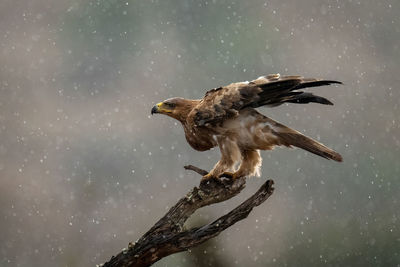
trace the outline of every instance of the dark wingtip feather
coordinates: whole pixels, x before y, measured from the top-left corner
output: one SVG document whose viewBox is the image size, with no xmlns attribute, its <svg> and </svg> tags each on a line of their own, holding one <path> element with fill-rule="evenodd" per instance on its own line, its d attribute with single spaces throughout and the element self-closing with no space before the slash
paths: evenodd
<svg viewBox="0 0 400 267">
<path fill-rule="evenodd" d="M 304 81 L 295 87 L 295 90 L 300 89 L 312 87 L 316 87 L 328 85 L 335 84 L 343 84 L 342 82 L 333 80 L 326 80 L 308 81 L 306 80 Z"/>
<path fill-rule="evenodd" d="M 285 76 L 281 77 L 277 76 L 277 78 L 273 79 L 269 77 L 265 78 L 270 81 L 261 80 L 257 79 L 252 83 L 262 90 L 261 92 L 257 92 L 258 99 L 245 106 L 257 107 L 265 105 L 272 107 L 281 105 L 283 103 L 288 103 L 305 104 L 314 102 L 326 105 L 333 105 L 333 103 L 327 99 L 322 97 L 300 91 L 299 90 L 304 88 L 324 86 L 334 84 L 342 84 L 342 82 L 334 80 L 319 80 L 312 78 L 303 78 L 300 76 Z M 245 96 L 246 90 L 242 89 L 241 94 Z M 254 95 L 254 90 L 250 92 Z"/>
<path fill-rule="evenodd" d="M 332 102 L 325 98 L 321 98 L 323 97 L 320 98 L 324 100 L 317 102 L 319 103 L 327 105 L 334 105 Z"/>
<path fill-rule="evenodd" d="M 313 102 L 316 103 L 328 105 L 333 105 L 333 103 L 327 99 L 323 97 L 314 95 L 311 93 L 307 93 L 301 92 L 300 94 L 296 94 L 291 97 L 290 99 L 285 101 L 286 102 L 301 104 L 305 104 Z"/>
<path fill-rule="evenodd" d="M 330 84 L 327 85 L 332 84 L 341 84 L 342 86 L 343 83 L 339 81 L 331 80 L 322 80 Z"/>
</svg>

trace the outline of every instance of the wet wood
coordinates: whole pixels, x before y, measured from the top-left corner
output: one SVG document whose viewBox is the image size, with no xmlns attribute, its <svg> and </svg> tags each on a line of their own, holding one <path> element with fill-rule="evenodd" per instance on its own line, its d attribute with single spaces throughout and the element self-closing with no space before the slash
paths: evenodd
<svg viewBox="0 0 400 267">
<path fill-rule="evenodd" d="M 159 221 L 138 240 L 133 243 L 129 243 L 128 247 L 118 254 L 102 265 L 108 267 L 149 266 L 166 256 L 179 252 L 187 250 L 204 242 L 211 238 L 215 237 L 223 231 L 237 222 L 246 218 L 253 208 L 261 204 L 271 196 L 273 192 L 273 181 L 269 180 L 262 185 L 257 192 L 230 212 L 214 221 L 201 227 L 189 229 L 185 229 L 184 224 L 195 211 L 205 206 L 225 201 L 239 194 L 245 187 L 246 178 L 242 177 L 234 180 L 225 179 L 217 181 L 212 179 L 206 183 L 192 189 L 173 206 Z M 208 174 L 205 170 L 189 165 L 185 169 L 194 171 L 202 175 Z"/>
</svg>

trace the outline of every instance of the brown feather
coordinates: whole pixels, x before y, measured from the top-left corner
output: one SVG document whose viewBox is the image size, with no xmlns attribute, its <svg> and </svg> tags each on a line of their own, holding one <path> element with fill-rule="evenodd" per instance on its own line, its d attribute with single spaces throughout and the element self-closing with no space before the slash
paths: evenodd
<svg viewBox="0 0 400 267">
<path fill-rule="evenodd" d="M 333 150 L 314 140 L 298 132 L 280 132 L 272 131 L 276 136 L 280 138 L 284 145 L 289 146 L 293 146 L 298 147 L 325 158 L 334 160 L 340 162 L 344 161 L 343 160 L 341 155 Z"/>
</svg>

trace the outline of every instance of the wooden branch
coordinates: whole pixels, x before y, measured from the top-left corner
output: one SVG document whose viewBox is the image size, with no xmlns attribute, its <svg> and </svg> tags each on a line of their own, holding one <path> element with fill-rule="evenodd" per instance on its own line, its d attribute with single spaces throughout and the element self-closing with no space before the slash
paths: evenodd
<svg viewBox="0 0 400 267">
<path fill-rule="evenodd" d="M 192 165 L 187 165 L 183 167 L 187 170 L 191 170 L 194 171 L 203 176 L 208 174 L 209 173 L 205 170 L 204 170 Z"/>
<path fill-rule="evenodd" d="M 237 207 L 227 214 L 210 223 L 199 228 L 185 229 L 184 224 L 193 213 L 198 209 L 205 206 L 224 201 L 233 197 L 240 193 L 245 186 L 246 177 L 242 177 L 234 180 L 235 181 L 224 179 L 219 182 L 213 180 L 194 188 L 182 198 L 146 233 L 135 243 L 129 243 L 128 247 L 105 263 L 103 266 L 108 267 L 149 266 L 162 258 L 171 254 L 187 250 L 204 242 L 211 238 L 216 236 L 224 230 L 239 221 L 247 217 L 254 207 L 258 206 L 271 196 L 273 192 L 273 181 L 269 180 L 261 186 L 257 192 Z M 185 169 L 194 171 L 202 175 L 208 174 L 208 172 L 189 164 Z"/>
</svg>

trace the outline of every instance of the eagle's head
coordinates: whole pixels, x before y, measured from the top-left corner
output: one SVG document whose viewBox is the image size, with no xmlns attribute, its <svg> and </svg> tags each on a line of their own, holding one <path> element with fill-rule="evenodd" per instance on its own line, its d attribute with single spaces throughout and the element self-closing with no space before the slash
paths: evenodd
<svg viewBox="0 0 400 267">
<path fill-rule="evenodd" d="M 163 101 L 155 105 L 151 110 L 151 114 L 157 113 L 164 114 L 181 121 L 185 120 L 188 113 L 191 111 L 192 107 L 192 101 L 182 98 L 177 97 L 175 98 L 171 98 Z"/>
</svg>

